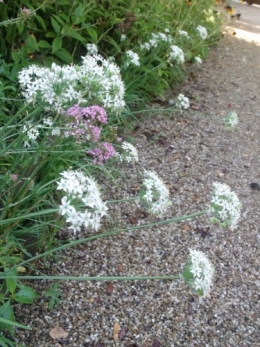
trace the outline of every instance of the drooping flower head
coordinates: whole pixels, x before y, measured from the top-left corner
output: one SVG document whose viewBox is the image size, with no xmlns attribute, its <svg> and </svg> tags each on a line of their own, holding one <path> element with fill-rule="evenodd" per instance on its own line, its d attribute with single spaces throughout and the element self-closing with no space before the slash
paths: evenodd
<svg viewBox="0 0 260 347">
<path fill-rule="evenodd" d="M 207 29 L 204 27 L 200 25 L 198 26 L 196 27 L 198 28 L 196 28 L 201 38 L 204 40 L 208 37 Z"/>
<path fill-rule="evenodd" d="M 127 65 L 131 64 L 130 63 L 136 66 L 140 66 L 139 55 L 131 50 L 127 50 L 129 51 L 126 51 L 127 60 Z"/>
<path fill-rule="evenodd" d="M 132 162 L 136 162 L 139 160 L 138 151 L 135 146 L 134 147 L 131 143 L 123 141 L 121 146 L 123 151 L 119 154 L 118 152 L 116 155 L 119 159 L 121 161 L 125 161 L 128 163 Z"/>
<path fill-rule="evenodd" d="M 189 98 L 184 96 L 183 94 L 179 94 L 177 98 L 176 105 L 177 108 L 182 109 L 188 109 L 190 107 Z"/>
<path fill-rule="evenodd" d="M 185 282 L 194 292 L 200 296 L 204 297 L 208 294 L 210 290 L 215 269 L 207 257 L 203 252 L 191 249 L 190 248 L 188 260 L 186 264 L 183 269 L 182 276 Z"/>
<path fill-rule="evenodd" d="M 61 190 L 64 195 L 61 200 L 61 204 L 59 207 L 59 213 L 67 220 L 65 221 L 71 225 L 67 229 L 71 229 L 75 232 L 80 231 L 83 226 L 89 229 L 99 230 L 101 218 L 107 214 L 107 206 L 102 200 L 98 185 L 97 184 L 94 179 L 85 175 L 82 171 L 78 170 L 72 171 L 73 170 L 68 170 L 61 172 L 61 178 L 58 182 L 57 190 Z"/>
<path fill-rule="evenodd" d="M 174 62 L 177 64 L 183 64 L 185 61 L 185 57 L 182 49 L 179 47 L 175 45 L 171 45 L 170 47 L 170 51 L 169 55 L 168 60 L 169 63 Z"/>
<path fill-rule="evenodd" d="M 140 201 L 147 209 L 151 213 L 157 215 L 163 215 L 167 210 L 167 209 L 171 203 L 169 199 L 169 191 L 165 185 L 155 172 L 151 171 L 145 171 L 144 175 L 145 177 L 142 184 L 141 190 L 139 196 Z"/>
<path fill-rule="evenodd" d="M 194 58 L 195 64 L 202 64 L 202 59 L 198 56 L 197 56 Z"/>
<path fill-rule="evenodd" d="M 238 116 L 236 112 L 234 111 L 230 111 L 232 112 L 229 112 L 225 118 L 225 123 L 227 131 L 228 130 L 232 130 L 238 123 Z"/>
<path fill-rule="evenodd" d="M 240 217 L 241 207 L 241 203 L 238 197 L 235 193 L 231 191 L 229 186 L 225 184 L 217 182 L 214 182 L 213 185 L 214 189 L 213 192 L 213 196 L 210 205 L 209 214 L 211 217 L 212 222 L 219 222 L 222 227 L 230 226 L 232 230 L 236 228 L 238 221 Z"/>
</svg>

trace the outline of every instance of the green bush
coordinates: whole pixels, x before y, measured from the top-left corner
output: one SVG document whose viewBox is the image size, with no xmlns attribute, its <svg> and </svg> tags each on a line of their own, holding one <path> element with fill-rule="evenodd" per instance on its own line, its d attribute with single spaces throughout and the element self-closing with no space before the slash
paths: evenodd
<svg viewBox="0 0 260 347">
<path fill-rule="evenodd" d="M 1 34 L 0 47 L 3 59 L 7 63 L 15 63 L 17 69 L 35 63 L 50 66 L 53 62 L 60 63 L 78 63 L 87 52 L 86 45 L 91 43 L 97 45 L 99 53 L 106 57 L 113 57 L 121 69 L 122 73 L 130 99 L 138 99 L 138 95 L 148 99 L 155 96 L 163 96 L 166 89 L 173 84 L 182 81 L 186 65 L 173 64 L 169 65 L 167 61 L 167 52 L 170 44 L 178 45 L 184 52 L 186 62 L 193 61 L 195 56 L 206 57 L 209 45 L 214 44 L 219 35 L 221 21 L 212 10 L 213 6 L 213 0 L 195 0 L 191 1 L 179 0 L 162 0 L 158 1 L 146 0 L 141 2 L 133 1 L 76 0 L 72 1 L 65 0 L 34 2 L 33 7 L 29 2 L 22 0 L 18 2 L 14 0 L 7 3 L 0 3 L 1 10 L 0 19 L 3 24 L 11 21 L 11 25 L 1 25 L 0 30 Z M 172 40 L 167 46 L 163 41 L 147 53 L 142 52 L 139 47 L 159 33 L 165 33 L 166 29 Z M 130 66 L 125 70 L 125 53 L 130 50 L 140 55 L 140 67 Z M 205 27 L 208 32 L 207 40 L 202 40 L 196 29 L 198 25 Z M 178 34 L 181 29 L 188 33 L 189 40 Z"/>
</svg>

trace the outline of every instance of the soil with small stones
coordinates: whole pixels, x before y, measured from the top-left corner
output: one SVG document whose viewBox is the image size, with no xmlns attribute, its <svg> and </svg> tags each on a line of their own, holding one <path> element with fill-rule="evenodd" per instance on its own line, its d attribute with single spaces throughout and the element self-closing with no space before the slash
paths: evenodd
<svg viewBox="0 0 260 347">
<path fill-rule="evenodd" d="M 48 302 L 43 293 L 50 285 L 50 281 L 44 280 L 32 283 L 41 296 L 33 306 L 15 305 L 17 321 L 30 326 L 31 331 L 17 330 L 16 341 L 27 347 L 53 347 L 64 346 L 77 347 L 126 346 L 153 347 L 193 346 L 228 347 L 258 347 L 260 339 L 260 300 L 259 259 L 260 251 L 259 218 L 260 193 L 257 185 L 260 181 L 259 131 L 260 125 L 260 95 L 259 91 L 260 71 L 260 44 L 236 38 L 234 22 L 226 31 L 218 46 L 211 49 L 209 56 L 201 65 L 192 67 L 189 75 L 178 91 L 190 97 L 191 109 L 182 113 L 158 111 L 156 115 L 137 124 L 130 135 L 139 151 L 140 161 L 136 164 L 121 165 L 122 173 L 114 182 L 100 178 L 105 200 L 132 197 L 138 193 L 144 169 L 156 171 L 170 190 L 172 203 L 165 218 L 150 217 L 139 205 L 133 203 L 113 204 L 110 210 L 110 216 L 101 232 L 127 226 L 140 228 L 103 239 L 93 241 L 59 252 L 56 259 L 34 264 L 49 275 L 128 276 L 180 274 L 185 263 L 189 248 L 201 250 L 206 254 L 215 266 L 214 283 L 210 295 L 200 301 L 181 280 L 163 281 L 85 282 L 69 281 L 59 282 L 63 293 L 59 306 L 49 311 Z M 206 216 L 177 223 L 143 228 L 144 224 L 205 210 L 210 202 L 213 181 L 226 182 L 238 195 L 243 205 L 241 218 L 236 230 L 222 229 L 217 225 L 212 225 Z M 226 131 L 223 121 L 228 112 L 234 109 L 239 117 L 239 125 L 232 131 Z M 67 337 L 54 340 L 49 333 L 56 325 L 68 332 Z M 173 92 L 168 99 L 175 99 Z"/>
</svg>

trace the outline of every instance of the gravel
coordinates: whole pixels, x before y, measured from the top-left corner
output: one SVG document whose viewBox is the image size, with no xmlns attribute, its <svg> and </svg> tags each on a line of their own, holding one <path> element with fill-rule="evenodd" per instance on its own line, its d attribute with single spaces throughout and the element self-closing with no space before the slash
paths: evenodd
<svg viewBox="0 0 260 347">
<path fill-rule="evenodd" d="M 130 276 L 180 274 L 186 261 L 189 248 L 203 251 L 215 266 L 214 282 L 210 295 L 201 300 L 190 290 L 182 280 L 163 281 L 83 282 L 70 281 L 59 282 L 63 293 L 59 306 L 49 311 L 47 299 L 42 295 L 33 306 L 15 305 L 17 321 L 30 326 L 32 331 L 17 330 L 16 341 L 27 347 L 71 346 L 76 347 L 96 346 L 145 347 L 201 346 L 218 347 L 259 347 L 260 335 L 260 323 L 259 256 L 260 250 L 259 217 L 260 192 L 253 183 L 260 183 L 259 135 L 260 113 L 259 81 L 260 77 L 259 61 L 260 49 L 258 45 L 238 39 L 232 34 L 226 34 L 217 47 L 211 49 L 209 56 L 200 66 L 193 66 L 184 84 L 167 95 L 169 101 L 181 92 L 190 98 L 191 108 L 184 112 L 161 112 L 136 124 L 128 136 L 138 148 L 140 160 L 137 164 L 121 165 L 122 175 L 117 177 L 115 182 L 101 179 L 106 199 L 120 199 L 134 196 L 138 193 L 144 169 L 156 171 L 170 190 L 172 203 L 165 218 L 151 217 L 135 202 L 111 205 L 109 218 L 101 231 L 116 229 L 128 225 L 135 227 L 148 223 L 192 213 L 207 209 L 212 193 L 212 183 L 216 181 L 228 184 L 238 195 L 243 205 L 241 219 L 236 230 L 222 229 L 217 225 L 212 225 L 206 216 L 182 222 L 129 231 L 109 238 L 97 240 L 62 251 L 54 258 L 35 265 L 50 275 Z M 239 125 L 232 131 L 226 131 L 223 121 L 228 112 L 234 109 L 239 117 Z M 55 340 L 49 335 L 49 331 L 57 325 L 69 333 L 67 337 Z M 33 283 L 36 290 L 42 294 L 52 282 L 43 280 Z M 114 339 L 114 331 L 119 328 L 118 339 Z"/>
</svg>

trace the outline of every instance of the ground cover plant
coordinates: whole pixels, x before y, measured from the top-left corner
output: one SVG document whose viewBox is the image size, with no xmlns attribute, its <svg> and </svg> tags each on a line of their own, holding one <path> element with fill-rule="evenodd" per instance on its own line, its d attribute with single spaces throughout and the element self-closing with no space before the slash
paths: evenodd
<svg viewBox="0 0 260 347">
<path fill-rule="evenodd" d="M 109 213 L 109 202 L 102 201 L 102 193 L 97 182 L 100 176 L 110 174 L 109 165 L 115 166 L 118 161 L 134 162 L 138 160 L 138 153 L 133 144 L 122 140 L 118 133 L 118 127 L 124 128 L 132 116 L 134 107 L 144 105 L 155 97 L 164 97 L 164 93 L 172 84 L 181 82 L 186 64 L 191 63 L 201 64 L 207 53 L 209 46 L 215 43 L 220 34 L 221 16 L 215 13 L 211 0 L 198 1 L 162 0 L 155 3 L 147 0 L 141 4 L 134 1 L 53 1 L 35 2 L 35 7 L 23 1 L 1 2 L 1 102 L 0 131 L 1 145 L 1 191 L 0 195 L 1 273 L 2 285 L 0 315 L 0 346 L 14 346 L 11 337 L 14 333 L 14 326 L 21 327 L 15 320 L 12 302 L 32 303 L 38 296 L 31 287 L 22 285 L 22 279 L 56 278 L 49 276 L 26 276 L 21 274 L 33 260 L 53 253 L 58 250 L 95 239 L 114 235 L 126 231 L 125 229 L 98 233 L 103 218 Z M 215 183 L 210 208 L 188 216 L 163 220 L 158 223 L 169 223 L 206 214 L 223 226 L 235 227 L 238 220 L 241 206 L 237 197 L 229 188 Z M 206 256 L 195 250 L 190 250 L 187 263 L 181 275 L 166 277 L 171 279 L 181 278 L 200 296 L 205 296 L 210 289 L 214 268 Z M 170 203 L 168 190 L 156 173 L 144 169 L 144 180 L 136 199 L 152 214 L 162 217 Z M 93 237 L 72 241 L 62 246 L 55 246 L 55 234 L 65 223 L 73 240 L 82 229 L 93 230 Z M 181 93 L 174 102 L 176 112 L 189 108 L 189 100 Z M 229 129 L 236 125 L 237 119 L 234 113 L 225 119 Z M 115 278 L 119 280 L 148 279 L 143 277 Z M 94 278 L 81 278 L 77 280 L 97 280 Z M 44 251 L 39 255 L 34 255 L 36 251 Z M 43 244 L 49 245 L 49 249 L 44 249 Z M 71 276 L 62 279 L 76 279 Z"/>
</svg>

